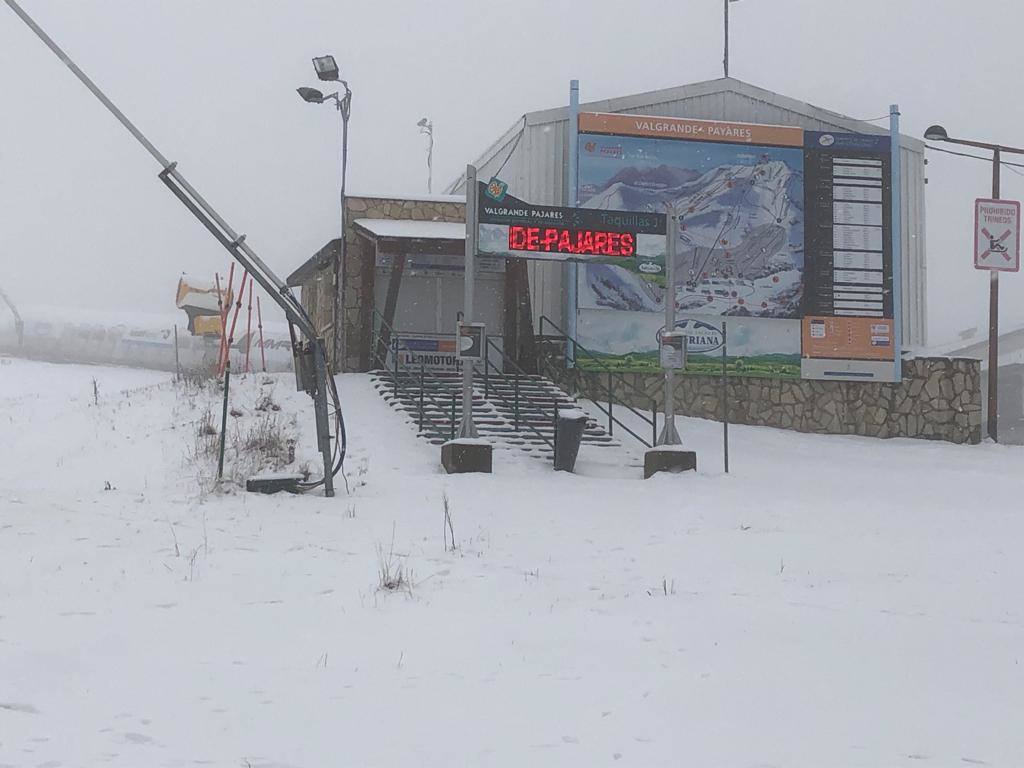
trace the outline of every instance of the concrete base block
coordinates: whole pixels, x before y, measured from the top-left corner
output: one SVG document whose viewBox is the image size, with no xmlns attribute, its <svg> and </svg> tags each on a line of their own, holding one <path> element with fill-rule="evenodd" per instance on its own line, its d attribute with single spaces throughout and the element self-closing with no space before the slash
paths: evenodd
<svg viewBox="0 0 1024 768">
<path fill-rule="evenodd" d="M 441 462 L 447 474 L 476 472 L 483 473 L 492 473 L 492 446 L 485 441 L 470 439 L 457 440 L 459 439 L 443 443 L 441 450 Z"/>
<path fill-rule="evenodd" d="M 682 450 L 677 447 L 657 447 L 645 451 L 644 468 L 644 479 L 648 479 L 659 472 L 677 473 L 687 471 L 695 471 L 697 466 L 696 451 Z"/>
</svg>

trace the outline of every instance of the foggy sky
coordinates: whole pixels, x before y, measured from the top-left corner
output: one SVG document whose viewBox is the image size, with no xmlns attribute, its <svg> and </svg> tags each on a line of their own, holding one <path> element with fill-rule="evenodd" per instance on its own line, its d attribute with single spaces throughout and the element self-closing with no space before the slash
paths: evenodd
<svg viewBox="0 0 1024 768">
<path fill-rule="evenodd" d="M 293 89 L 315 83 L 310 58 L 333 52 L 353 90 L 349 169 L 349 193 L 423 194 L 426 190 L 425 141 L 414 124 L 424 115 L 435 121 L 434 191 L 441 189 L 524 112 L 564 105 L 570 78 L 579 78 L 584 102 L 721 77 L 721 0 L 660 2 L 442 1 L 350 2 L 346 0 L 21 0 L 26 9 L 130 117 L 283 278 L 338 232 L 339 119 L 332 107 L 302 103 Z M 10 10 L 0 2 L 0 283 L 19 304 L 172 313 L 176 280 L 182 271 L 208 276 L 227 267 L 228 255 L 157 180 L 158 166 Z M 931 123 L 943 123 L 952 135 L 1024 146 L 1024 110 L 1016 84 L 1024 57 L 1017 42 L 1024 7 L 1012 0 L 742 0 L 731 5 L 731 76 L 860 119 L 886 115 L 889 103 L 900 103 L 904 133 L 919 136 Z M 990 196 L 991 164 L 929 152 L 927 199 L 929 342 L 939 343 L 967 326 L 987 327 L 988 278 L 972 268 L 973 199 Z M 1002 323 L 1024 325 L 1024 275 L 1002 276 Z M 1024 197 L 1024 169 L 1003 169 L 1003 198 Z"/>
</svg>

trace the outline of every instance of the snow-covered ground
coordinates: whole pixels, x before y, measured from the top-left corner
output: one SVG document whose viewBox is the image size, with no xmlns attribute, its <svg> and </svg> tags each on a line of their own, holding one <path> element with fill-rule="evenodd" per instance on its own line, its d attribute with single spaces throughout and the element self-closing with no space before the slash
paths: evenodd
<svg viewBox="0 0 1024 768">
<path fill-rule="evenodd" d="M 192 460 L 196 423 L 213 393 L 186 393 L 158 372 L 0 360 L 0 764 L 8 766 L 741 766 L 1018 766 L 1024 764 L 1023 449 L 816 436 L 734 426 L 730 476 L 721 473 L 720 424 L 680 419 L 684 440 L 699 452 L 700 473 L 641 480 L 631 461 L 589 456 L 582 475 L 556 474 L 541 462 L 499 453 L 492 476 L 444 476 L 436 448 L 421 442 L 360 375 L 339 377 L 350 436 L 349 497 L 200 495 Z M 311 406 L 282 373 L 273 389 L 283 417 L 301 415 L 300 459 L 312 455 Z M 412 585 L 392 592 L 379 590 L 379 548 L 392 550 Z M 249 377 L 231 400 L 247 417 L 264 377 Z M 443 496 L 447 495 L 457 548 L 445 549 Z"/>
</svg>

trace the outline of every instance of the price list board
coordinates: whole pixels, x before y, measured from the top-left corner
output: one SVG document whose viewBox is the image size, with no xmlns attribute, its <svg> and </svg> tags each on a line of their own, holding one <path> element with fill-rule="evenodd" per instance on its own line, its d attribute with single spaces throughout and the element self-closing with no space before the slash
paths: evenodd
<svg viewBox="0 0 1024 768">
<path fill-rule="evenodd" d="M 804 358 L 879 361 L 894 359 L 891 154 L 889 136 L 806 132 L 805 137 L 805 283 L 802 352 Z"/>
</svg>

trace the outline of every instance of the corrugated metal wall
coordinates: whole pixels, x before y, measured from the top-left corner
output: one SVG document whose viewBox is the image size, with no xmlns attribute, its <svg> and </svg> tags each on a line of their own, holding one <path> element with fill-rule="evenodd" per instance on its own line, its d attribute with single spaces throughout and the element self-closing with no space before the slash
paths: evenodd
<svg viewBox="0 0 1024 768">
<path fill-rule="evenodd" d="M 889 131 L 802 103 L 799 111 L 789 107 L 797 102 L 732 80 L 731 88 L 749 88 L 751 94 L 722 89 L 723 80 L 705 84 L 581 105 L 583 111 L 600 111 L 797 126 L 816 131 L 846 131 L 885 134 Z M 564 108 L 528 114 L 522 122 L 522 134 L 513 128 L 478 163 L 480 179 L 489 179 L 502 165 L 501 175 L 515 195 L 540 204 L 565 204 L 568 122 Z M 926 345 L 926 268 L 923 142 L 905 136 L 902 156 L 903 282 L 902 290 L 904 347 Z M 566 266 L 533 261 L 529 267 L 534 318 L 546 315 L 565 325 L 562 291 Z M 665 94 L 686 92 L 686 96 L 664 99 Z"/>
</svg>

